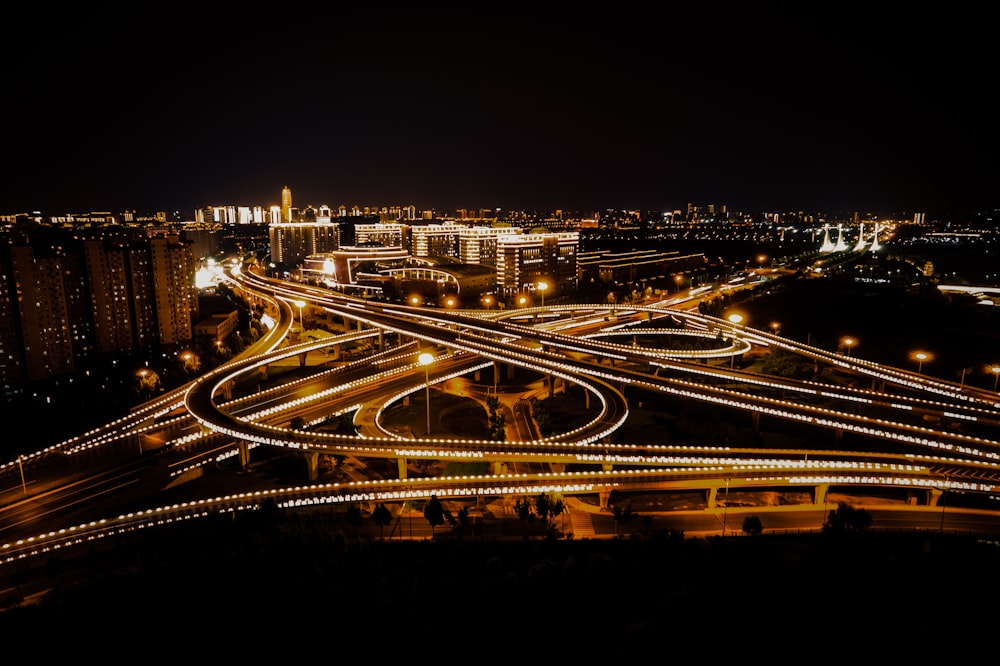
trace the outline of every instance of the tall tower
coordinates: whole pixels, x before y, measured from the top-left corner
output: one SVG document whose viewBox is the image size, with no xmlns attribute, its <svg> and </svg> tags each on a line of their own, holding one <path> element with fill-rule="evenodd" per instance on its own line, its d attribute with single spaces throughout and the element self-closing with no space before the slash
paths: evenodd
<svg viewBox="0 0 1000 666">
<path fill-rule="evenodd" d="M 291 222 L 291 217 L 290 219 L 292 204 L 292 197 L 290 188 L 286 186 L 282 189 L 281 204 L 281 222 Z"/>
</svg>

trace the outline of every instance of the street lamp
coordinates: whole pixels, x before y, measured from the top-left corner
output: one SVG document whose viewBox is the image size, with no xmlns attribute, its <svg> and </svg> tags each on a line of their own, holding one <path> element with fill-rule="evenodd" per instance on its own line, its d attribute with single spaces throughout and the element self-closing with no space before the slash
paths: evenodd
<svg viewBox="0 0 1000 666">
<path fill-rule="evenodd" d="M 1000 380 L 1000 365 L 994 365 L 990 367 L 990 371 L 994 374 L 994 392 L 997 392 L 998 380 Z"/>
<path fill-rule="evenodd" d="M 425 383 L 426 423 L 426 433 L 429 437 L 430 431 L 430 426 L 431 422 L 430 417 L 430 403 L 429 380 L 429 366 L 434 362 L 434 356 L 428 352 L 424 352 L 419 355 L 418 359 L 421 365 L 423 365 L 425 369 Z"/>
<path fill-rule="evenodd" d="M 924 361 L 930 358 L 929 354 L 922 352 L 915 352 L 914 357 L 918 362 L 918 374 L 922 374 L 922 365 Z"/>
<path fill-rule="evenodd" d="M 738 326 L 745 320 L 742 314 L 734 312 L 728 315 L 727 319 L 734 325 Z M 733 352 L 730 357 L 730 368 L 734 370 L 735 354 L 735 344 L 736 338 L 735 333 L 733 339 L 734 344 L 734 348 Z"/>
<path fill-rule="evenodd" d="M 293 302 L 298 308 L 299 314 L 299 318 L 300 328 L 299 332 L 301 337 L 303 331 L 302 308 L 307 304 L 302 300 L 297 300 Z"/>
<path fill-rule="evenodd" d="M 770 325 L 770 327 L 772 330 L 774 335 L 778 335 L 780 331 L 780 323 L 776 321 L 772 321 Z"/>
<path fill-rule="evenodd" d="M 544 307 L 544 293 L 548 288 L 549 284 L 545 281 L 539 281 L 537 284 L 537 289 L 540 293 L 541 299 L 541 307 L 545 308 Z"/>
<path fill-rule="evenodd" d="M 730 480 L 728 477 L 725 479 L 726 485 L 726 489 L 724 509 L 723 524 L 723 537 L 725 537 L 727 528 L 728 497 L 729 491 L 729 484 Z"/>
<path fill-rule="evenodd" d="M 850 337 L 846 337 L 842 339 L 842 343 L 846 350 L 846 356 L 850 358 L 851 352 L 851 348 L 857 343 L 856 339 Z"/>
<path fill-rule="evenodd" d="M 685 277 L 681 274 L 679 274 L 674 276 L 674 279 L 677 285 L 677 292 L 679 292 L 683 283 Z"/>
</svg>

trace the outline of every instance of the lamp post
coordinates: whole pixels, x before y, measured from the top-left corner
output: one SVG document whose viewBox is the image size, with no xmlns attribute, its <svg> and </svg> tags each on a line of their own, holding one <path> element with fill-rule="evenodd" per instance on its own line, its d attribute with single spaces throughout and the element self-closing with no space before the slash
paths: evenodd
<svg viewBox="0 0 1000 666">
<path fill-rule="evenodd" d="M 300 328 L 299 333 L 301 337 L 303 331 L 302 308 L 307 304 L 301 300 L 297 300 L 293 302 L 297 306 L 299 314 L 299 320 Z"/>
<path fill-rule="evenodd" d="M 851 348 L 855 345 L 857 341 L 853 338 L 849 337 L 842 338 L 842 343 L 846 349 L 846 356 L 849 357 L 851 356 Z"/>
<path fill-rule="evenodd" d="M 544 309 L 544 296 L 545 292 L 548 288 L 548 283 L 545 281 L 539 281 L 537 284 L 537 288 L 540 293 L 540 304 Z"/>
<path fill-rule="evenodd" d="M 918 362 L 918 374 L 922 374 L 922 366 L 923 362 L 929 358 L 928 354 L 924 352 L 915 352 L 914 357 Z"/>
<path fill-rule="evenodd" d="M 418 359 L 425 369 L 425 383 L 426 423 L 426 433 L 429 437 L 431 420 L 430 415 L 430 403 L 429 380 L 429 366 L 433 363 L 434 359 L 433 355 L 427 352 L 424 352 L 419 355 Z"/>
<path fill-rule="evenodd" d="M 996 393 L 998 385 L 998 380 L 1000 380 L 1000 364 L 991 366 L 990 370 L 994 375 L 994 387 L 993 389 Z"/>
<path fill-rule="evenodd" d="M 732 324 L 738 326 L 743 322 L 744 318 L 742 314 L 736 313 L 730 313 L 727 318 Z M 729 368 L 734 369 L 735 355 L 735 349 L 734 352 L 730 357 L 731 363 Z M 734 333 L 733 338 L 733 342 L 735 346 L 736 337 Z"/>
<path fill-rule="evenodd" d="M 723 530 L 723 537 L 726 537 L 727 525 L 728 499 L 729 487 L 730 480 L 728 477 L 724 480 L 726 481 L 726 489 L 724 505 Z"/>
</svg>

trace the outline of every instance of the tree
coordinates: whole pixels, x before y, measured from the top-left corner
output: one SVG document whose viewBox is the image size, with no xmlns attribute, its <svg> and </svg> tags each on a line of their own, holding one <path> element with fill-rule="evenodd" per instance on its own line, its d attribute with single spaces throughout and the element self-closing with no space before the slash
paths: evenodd
<svg viewBox="0 0 1000 666">
<path fill-rule="evenodd" d="M 632 509 L 631 501 L 628 501 L 624 506 L 616 505 L 613 510 L 613 517 L 618 529 L 618 537 L 622 536 L 623 529 L 624 525 L 631 521 L 637 514 Z"/>
<path fill-rule="evenodd" d="M 544 526 L 547 526 L 549 522 L 551 503 L 548 497 L 544 492 L 535 499 L 535 505 L 534 509 L 536 514 L 541 520 Z"/>
<path fill-rule="evenodd" d="M 430 524 L 432 528 L 432 538 L 436 527 L 443 524 L 445 519 L 444 515 L 445 513 L 443 505 L 435 495 L 432 495 L 425 505 L 423 510 L 423 514 Z"/>
<path fill-rule="evenodd" d="M 763 526 L 759 517 L 755 515 L 749 515 L 744 518 L 742 526 L 742 531 L 746 534 L 752 536 L 761 534 L 763 531 Z"/>
<path fill-rule="evenodd" d="M 500 402 L 496 395 L 489 395 L 486 400 L 489 415 L 488 422 L 489 426 L 488 431 L 488 436 L 491 441 L 506 441 L 505 416 L 500 411 Z"/>
<path fill-rule="evenodd" d="M 469 507 L 463 506 L 457 513 L 458 529 L 459 535 L 466 533 L 470 525 Z"/>
<path fill-rule="evenodd" d="M 375 507 L 371 515 L 371 519 L 379 526 L 379 537 L 382 541 L 383 535 L 384 527 L 390 524 L 393 518 L 391 512 L 384 503 L 378 503 Z"/>
<path fill-rule="evenodd" d="M 142 368 L 136 374 L 136 379 L 135 390 L 141 401 L 149 399 L 153 393 L 157 391 L 160 387 L 160 377 L 156 372 L 147 368 Z"/>
<path fill-rule="evenodd" d="M 845 502 L 839 502 L 836 510 L 830 513 L 827 520 L 823 525 L 824 531 L 835 532 L 861 532 L 872 526 L 872 519 L 871 514 L 864 509 L 858 509 Z"/>
<path fill-rule="evenodd" d="M 515 503 L 514 507 L 516 515 L 521 520 L 525 530 L 524 536 L 527 538 L 527 524 L 535 519 L 535 515 L 533 512 L 530 502 L 524 498 L 518 498 Z"/>
<path fill-rule="evenodd" d="M 356 504 L 352 504 L 347 507 L 345 519 L 348 524 L 352 525 L 356 534 L 357 534 L 357 530 L 363 522 L 363 518 L 360 507 Z"/>
</svg>

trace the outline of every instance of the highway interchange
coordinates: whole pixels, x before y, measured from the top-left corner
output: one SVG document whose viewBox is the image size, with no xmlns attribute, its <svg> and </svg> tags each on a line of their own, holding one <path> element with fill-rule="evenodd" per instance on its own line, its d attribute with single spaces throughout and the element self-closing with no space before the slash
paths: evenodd
<svg viewBox="0 0 1000 666">
<path fill-rule="evenodd" d="M 0 466 L 0 565 L 134 530 L 225 512 L 253 510 L 269 500 L 286 507 L 405 502 L 430 498 L 476 499 L 554 494 L 599 496 L 681 489 L 703 491 L 715 508 L 718 490 L 804 488 L 822 505 L 831 487 L 907 488 L 931 503 L 942 493 L 951 491 L 993 497 L 998 486 L 1000 403 L 997 394 L 805 345 L 723 319 L 701 315 L 677 302 L 620 305 L 580 304 L 506 310 L 457 311 L 362 300 L 299 283 L 272 280 L 247 267 L 233 269 L 226 279 L 251 301 L 266 303 L 279 322 L 251 349 L 178 390 L 152 400 L 121 419 L 57 445 Z M 560 382 L 584 388 L 598 415 L 572 431 L 528 439 L 511 438 L 519 429 L 508 426 L 508 441 L 403 436 L 382 426 L 382 412 L 410 395 L 457 377 L 473 377 L 488 390 L 510 366 L 539 374 L 553 391 Z M 816 429 L 815 441 L 835 443 L 855 436 L 880 445 L 855 451 L 844 447 L 738 449 L 713 443 L 616 442 L 614 435 L 629 420 L 629 394 L 650 392 L 749 415 L 755 425 L 762 419 Z M 167 506 L 157 502 L 161 492 L 199 476 L 203 467 L 236 457 L 247 464 L 258 446 L 299 458 L 312 474 L 321 456 L 397 461 L 399 478 L 368 478 L 345 483 L 317 483 L 207 497 Z M 846 385 L 789 379 L 738 371 L 723 361 L 762 348 L 780 348 L 857 379 Z M 309 376 L 234 398 L 231 388 L 278 362 L 306 358 L 363 339 L 376 350 L 362 358 L 317 367 Z M 299 301 L 344 320 L 344 334 L 298 343 L 291 335 Z M 491 473 L 479 475 L 408 477 L 406 459 L 488 463 Z M 354 414 L 356 434 L 346 435 L 291 427 L 296 416 L 310 423 L 340 414 Z M 673 344 L 686 337 L 711 341 L 703 346 Z M 433 364 L 424 367 L 417 358 L 422 351 L 434 354 Z M 518 463 L 549 471 L 515 474 Z M 638 339 L 665 341 L 648 347 L 635 344 Z"/>
</svg>

